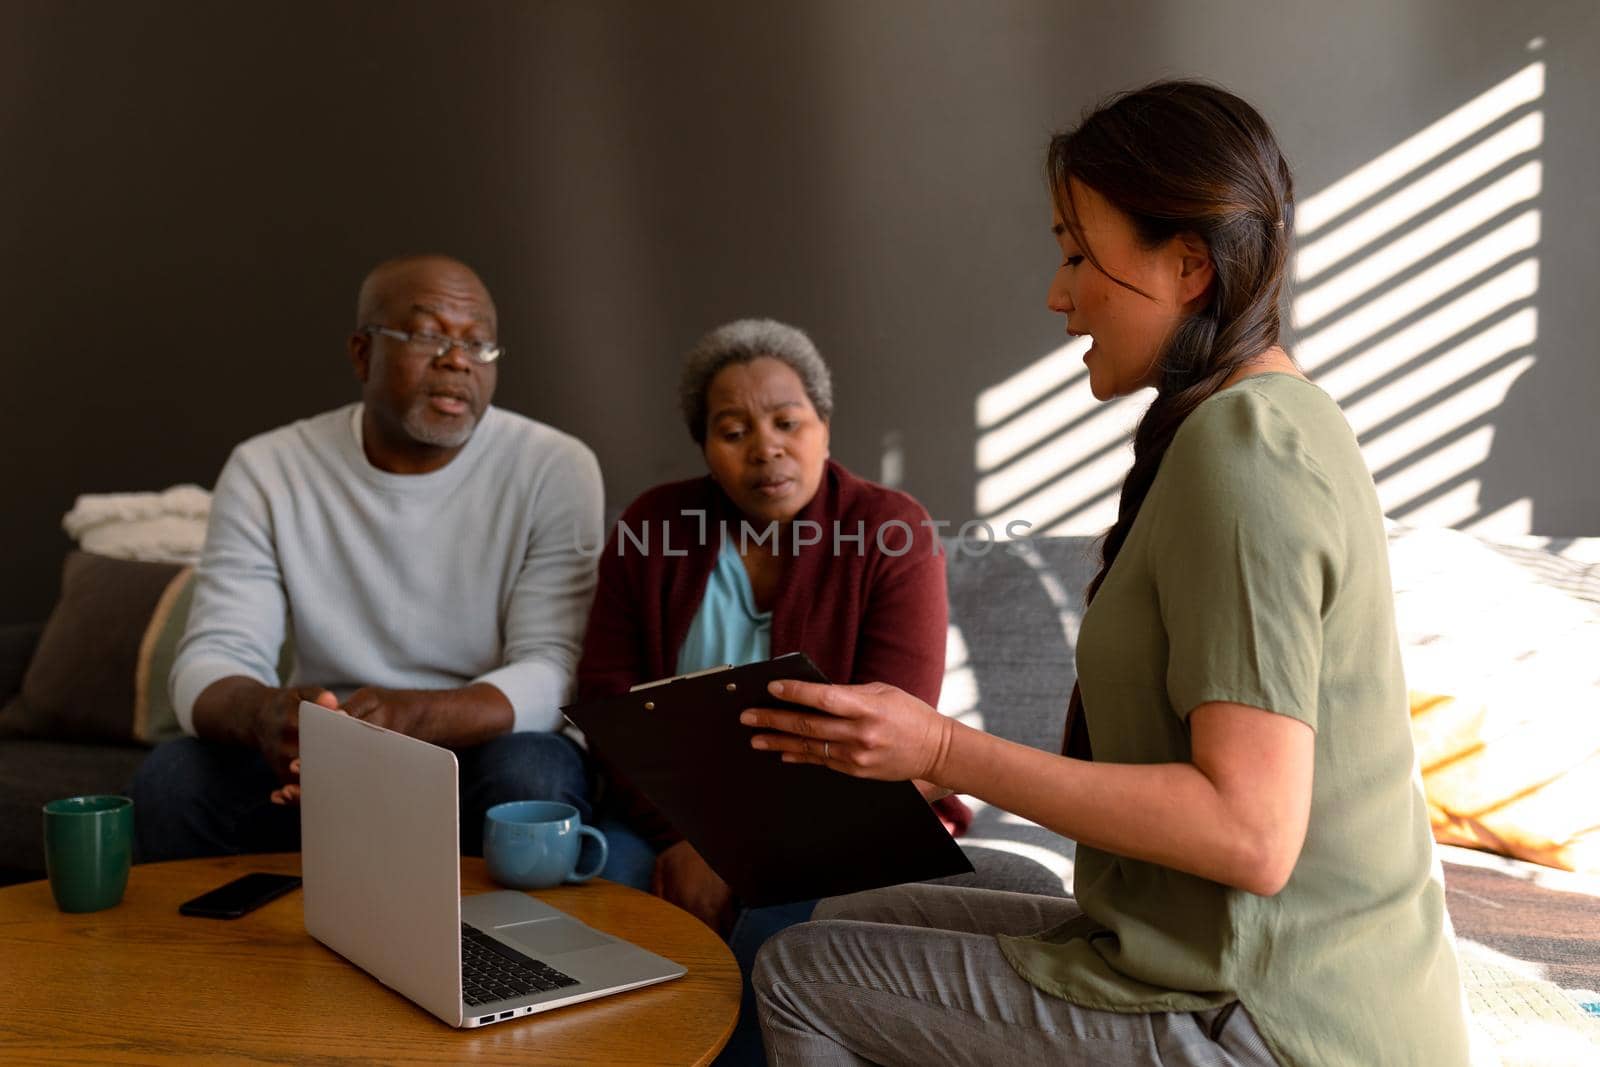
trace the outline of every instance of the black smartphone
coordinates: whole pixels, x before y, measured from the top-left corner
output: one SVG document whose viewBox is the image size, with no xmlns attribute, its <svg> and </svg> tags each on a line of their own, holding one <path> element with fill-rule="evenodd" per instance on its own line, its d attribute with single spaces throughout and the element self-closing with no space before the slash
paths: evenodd
<svg viewBox="0 0 1600 1067">
<path fill-rule="evenodd" d="M 180 905 L 178 910 L 182 915 L 227 919 L 238 918 L 301 885 L 301 877 L 258 872 L 245 875 Z"/>
</svg>

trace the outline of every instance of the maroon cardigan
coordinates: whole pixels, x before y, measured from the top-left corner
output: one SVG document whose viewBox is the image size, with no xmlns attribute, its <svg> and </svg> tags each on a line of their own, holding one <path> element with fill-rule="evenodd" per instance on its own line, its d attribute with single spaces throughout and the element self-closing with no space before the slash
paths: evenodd
<svg viewBox="0 0 1600 1067">
<path fill-rule="evenodd" d="M 787 560 L 772 607 L 771 655 L 804 651 L 833 682 L 886 681 L 935 705 L 942 685 L 948 617 L 945 560 L 925 510 L 909 495 L 860 479 L 830 460 L 816 494 L 798 516 L 778 549 Z M 649 489 L 630 505 L 611 532 L 600 559 L 598 586 L 576 675 L 580 701 L 627 691 L 632 685 L 677 674 L 677 656 L 702 601 L 720 548 L 722 528 L 738 538 L 744 517 L 708 475 Z M 607 806 L 659 850 L 682 838 L 659 811 L 607 765 L 603 751 L 594 753 L 609 778 Z M 945 820 L 964 830 L 971 813 L 954 796 L 936 804 Z M 802 539 L 821 536 L 818 544 L 794 548 L 796 529 Z M 864 532 L 861 546 L 848 539 Z M 802 523 L 818 523 L 820 533 Z M 752 526 L 752 537 L 765 532 Z"/>
</svg>

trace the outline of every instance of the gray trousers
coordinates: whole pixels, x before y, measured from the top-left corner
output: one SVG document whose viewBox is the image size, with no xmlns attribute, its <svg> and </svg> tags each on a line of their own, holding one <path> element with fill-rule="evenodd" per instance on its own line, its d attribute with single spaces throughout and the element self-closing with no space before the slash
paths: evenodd
<svg viewBox="0 0 1600 1067">
<path fill-rule="evenodd" d="M 821 901 L 811 922 L 790 928 L 767 942 L 757 960 L 754 982 L 769 1063 L 776 1065 L 943 1064 L 1068 1064 L 1218 1067 L 1266 1067 L 1275 1063 L 1247 1012 L 1237 1003 L 1204 1012 L 1125 1014 L 1085 1009 L 1042 992 L 1020 977 L 1004 958 L 993 934 L 1033 934 L 1081 914 L 1073 899 L 935 885 L 909 885 Z"/>
</svg>

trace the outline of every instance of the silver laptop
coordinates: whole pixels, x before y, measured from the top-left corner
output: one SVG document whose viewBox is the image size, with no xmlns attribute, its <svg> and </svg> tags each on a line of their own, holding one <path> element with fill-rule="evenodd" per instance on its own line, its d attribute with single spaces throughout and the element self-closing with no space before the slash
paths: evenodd
<svg viewBox="0 0 1600 1067">
<path fill-rule="evenodd" d="M 504 891 L 461 897 L 456 758 L 453 752 L 309 703 L 300 704 L 302 864 L 305 924 L 311 936 L 453 1027 L 477 1027 L 676 978 L 687 972 L 682 966 L 592 928 L 522 892 Z"/>
</svg>

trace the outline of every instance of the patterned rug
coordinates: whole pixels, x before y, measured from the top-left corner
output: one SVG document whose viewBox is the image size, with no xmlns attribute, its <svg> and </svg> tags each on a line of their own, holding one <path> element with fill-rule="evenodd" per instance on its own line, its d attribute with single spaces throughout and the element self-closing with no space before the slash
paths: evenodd
<svg viewBox="0 0 1600 1067">
<path fill-rule="evenodd" d="M 1591 1067 L 1600 1062 L 1600 996 L 1592 991 L 1563 989 L 1530 973 L 1531 966 L 1469 941 L 1459 941 L 1458 946 L 1463 982 L 1475 1032 L 1474 1067 L 1484 1067 L 1497 1061 L 1505 1067 Z M 1483 1046 L 1493 1047 L 1492 1056 Z"/>
<path fill-rule="evenodd" d="M 1592 1067 L 1600 1063 L 1600 958 L 1600 880 L 1463 849 L 1442 847 L 1448 908 L 1456 931 L 1464 987 L 1474 1026 L 1474 1067 L 1500 1063 L 1508 1067 Z"/>
</svg>

